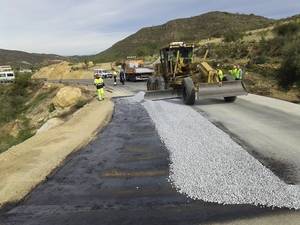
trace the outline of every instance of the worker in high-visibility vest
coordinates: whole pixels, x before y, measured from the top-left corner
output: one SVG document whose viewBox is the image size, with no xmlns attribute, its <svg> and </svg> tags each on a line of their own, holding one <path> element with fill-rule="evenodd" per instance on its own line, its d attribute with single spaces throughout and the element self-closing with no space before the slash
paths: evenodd
<svg viewBox="0 0 300 225">
<path fill-rule="evenodd" d="M 240 73 L 239 75 L 240 72 L 236 65 L 234 65 L 232 70 L 229 70 L 230 75 L 236 80 L 240 80 Z"/>
<path fill-rule="evenodd" d="M 101 75 L 97 74 L 95 76 L 94 85 L 95 85 L 97 90 L 98 100 L 100 101 L 104 100 L 104 85 L 105 87 L 104 80 L 99 76 Z"/>
<path fill-rule="evenodd" d="M 242 80 L 243 76 L 243 71 L 238 64 L 237 68 L 237 72 L 236 77 L 237 80 Z"/>
<path fill-rule="evenodd" d="M 224 74 L 220 66 L 220 64 L 218 64 L 217 67 L 217 74 L 220 82 L 222 82 L 224 78 Z"/>
</svg>

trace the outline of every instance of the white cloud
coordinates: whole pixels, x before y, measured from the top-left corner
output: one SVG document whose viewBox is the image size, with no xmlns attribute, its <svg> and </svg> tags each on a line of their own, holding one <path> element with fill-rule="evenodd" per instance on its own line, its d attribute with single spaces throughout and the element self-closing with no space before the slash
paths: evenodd
<svg viewBox="0 0 300 225">
<path fill-rule="evenodd" d="M 298 0 L 288 0 L 284 3 L 278 0 L 273 0 L 265 2 L 257 1 L 235 0 L 231 1 L 223 0 L 163 0 L 129 0 L 127 1 L 119 0 L 10 0 L 0 0 L 0 48 L 17 49 L 33 52 L 37 52 L 54 53 L 66 55 L 75 54 L 89 54 L 98 52 L 109 47 L 115 42 L 121 39 L 142 27 L 160 24 L 174 18 L 193 16 L 205 12 L 215 10 L 238 12 L 254 13 L 269 16 L 279 17 L 291 15 L 300 11 L 300 4 Z"/>
</svg>

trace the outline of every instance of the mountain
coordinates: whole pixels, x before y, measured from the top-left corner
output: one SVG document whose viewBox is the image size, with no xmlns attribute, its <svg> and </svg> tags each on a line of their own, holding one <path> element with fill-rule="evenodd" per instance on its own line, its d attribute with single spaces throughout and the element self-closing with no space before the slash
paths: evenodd
<svg viewBox="0 0 300 225">
<path fill-rule="evenodd" d="M 162 25 L 143 28 L 134 34 L 115 44 L 110 48 L 92 57 L 96 61 L 108 61 L 125 58 L 126 56 L 133 55 L 141 56 L 144 55 L 150 55 L 157 53 L 158 49 L 174 41 L 182 41 L 191 42 L 212 37 L 220 37 L 229 32 L 240 32 L 262 28 L 268 26 L 274 22 L 274 20 L 252 14 L 248 15 L 242 14 L 235 14 L 224 12 L 210 12 L 197 16 L 188 18 L 172 20 Z"/>
<path fill-rule="evenodd" d="M 37 66 L 50 61 L 57 60 L 65 60 L 66 58 L 64 57 L 52 54 L 45 54 L 29 53 L 21 51 L 11 50 L 0 49 L 0 65 L 4 65 L 8 64 L 13 66 L 16 67 L 20 66 L 24 67 L 28 67 Z"/>
</svg>

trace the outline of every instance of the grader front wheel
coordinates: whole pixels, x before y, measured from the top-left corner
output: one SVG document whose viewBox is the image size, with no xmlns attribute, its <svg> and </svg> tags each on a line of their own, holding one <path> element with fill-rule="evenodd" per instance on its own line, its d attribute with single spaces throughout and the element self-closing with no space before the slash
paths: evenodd
<svg viewBox="0 0 300 225">
<path fill-rule="evenodd" d="M 190 77 L 186 77 L 188 78 L 184 78 L 183 83 L 183 100 L 186 105 L 194 105 L 195 103 L 195 89 L 193 81 Z"/>
</svg>

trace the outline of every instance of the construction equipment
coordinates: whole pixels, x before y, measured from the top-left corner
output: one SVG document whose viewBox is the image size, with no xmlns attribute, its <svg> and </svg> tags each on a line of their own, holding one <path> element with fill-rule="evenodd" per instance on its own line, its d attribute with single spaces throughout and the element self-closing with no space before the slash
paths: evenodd
<svg viewBox="0 0 300 225">
<path fill-rule="evenodd" d="M 206 61 L 208 51 L 206 51 L 204 58 L 200 63 L 193 62 L 194 56 L 194 45 L 181 42 L 173 42 L 167 47 L 160 50 L 160 63 L 155 66 L 155 70 L 156 72 L 154 76 L 150 77 L 147 83 L 147 91 L 145 95 L 146 99 L 156 100 L 182 97 L 185 104 L 189 105 L 193 105 L 196 99 L 218 97 L 223 97 L 226 102 L 233 102 L 236 100 L 236 96 L 242 95 L 246 95 L 247 91 L 242 80 L 235 80 L 229 75 L 225 75 L 223 81 L 219 80 L 216 70 L 211 67 Z"/>
<path fill-rule="evenodd" d="M 144 60 L 140 60 L 130 57 L 129 56 L 123 65 L 123 68 L 125 72 L 127 82 L 128 81 L 143 81 L 148 80 L 149 77 L 153 75 L 154 71 L 153 69 L 144 66 Z"/>
</svg>

